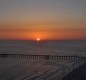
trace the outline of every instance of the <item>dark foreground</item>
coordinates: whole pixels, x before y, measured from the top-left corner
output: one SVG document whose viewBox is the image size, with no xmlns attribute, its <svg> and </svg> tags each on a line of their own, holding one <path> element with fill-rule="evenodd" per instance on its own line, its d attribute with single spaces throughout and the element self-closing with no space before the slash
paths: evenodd
<svg viewBox="0 0 86 80">
<path fill-rule="evenodd" d="M 85 71 L 86 63 L 85 65 L 86 59 L 86 57 L 74 56 L 63 56 L 47 55 L 36 55 L 20 54 L 6 54 L 2 53 L 4 54 L 0 54 L 0 80 L 62 80 L 63 77 L 63 80 L 86 80 L 85 76 L 86 74 L 86 69 Z"/>
<path fill-rule="evenodd" d="M 86 62 L 85 64 L 74 70 L 63 78 L 62 80 L 86 80 Z"/>
</svg>

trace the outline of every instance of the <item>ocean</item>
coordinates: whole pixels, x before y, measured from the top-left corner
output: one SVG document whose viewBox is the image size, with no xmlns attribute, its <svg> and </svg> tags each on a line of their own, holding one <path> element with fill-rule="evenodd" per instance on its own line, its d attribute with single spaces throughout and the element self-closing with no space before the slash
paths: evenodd
<svg viewBox="0 0 86 80">
<path fill-rule="evenodd" d="M 77 64 L 79 63 L 72 61 L 64 61 L 48 60 L 34 60 L 19 58 L 7 58 L 3 57 L 5 58 L 0 57 L 0 80 L 59 80 L 67 73 L 73 70 L 74 67 L 71 66 L 76 63 Z M 86 41 L 42 41 L 38 42 L 34 41 L 0 41 L 0 54 L 20 54 L 37 55 L 53 55 L 64 56 L 62 55 L 69 56 L 86 56 Z"/>
<path fill-rule="evenodd" d="M 85 52 L 86 54 L 86 41 L 41 41 L 43 42 L 39 41 L 41 42 L 31 41 L 0 41 L 0 53 L 7 53 L 16 54 L 14 53 L 19 54 L 37 54 L 35 55 L 39 54 L 42 55 L 40 54 L 44 55 L 42 54 L 47 55 L 48 54 L 49 55 L 53 55 L 51 54 L 56 55 L 75 55 L 86 56 Z"/>
</svg>

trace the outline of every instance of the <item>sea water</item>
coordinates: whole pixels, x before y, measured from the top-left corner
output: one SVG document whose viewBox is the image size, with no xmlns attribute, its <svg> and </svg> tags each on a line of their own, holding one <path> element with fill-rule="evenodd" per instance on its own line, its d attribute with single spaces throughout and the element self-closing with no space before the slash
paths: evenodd
<svg viewBox="0 0 86 80">
<path fill-rule="evenodd" d="M 63 71 L 67 68 L 66 72 L 67 71 L 71 70 L 71 65 L 75 62 L 66 61 L 44 60 L 34 60 L 18 58 L 0 58 L 0 80 L 46 80 L 44 79 L 49 80 L 54 80 L 58 78 L 58 79 L 63 76 L 65 71 Z M 0 41 L 0 54 L 5 54 L 3 53 L 8 54 L 8 53 L 13 54 L 22 54 L 43 55 L 56 55 L 61 56 L 59 55 L 63 56 L 61 55 L 70 56 L 86 56 L 86 41 L 42 41 L 38 42 L 34 41 Z M 67 66 L 66 67 L 65 69 L 65 64 L 66 65 L 69 65 Z"/>
<path fill-rule="evenodd" d="M 32 41 L 0 41 L 0 53 L 4 53 L 19 54 L 37 54 L 35 55 L 39 54 L 41 55 L 45 54 L 43 55 L 47 54 L 45 55 L 49 54 L 47 55 L 53 55 L 51 54 L 56 55 L 77 55 L 86 56 L 85 52 L 86 54 L 86 41 L 44 41 L 40 42 Z"/>
</svg>

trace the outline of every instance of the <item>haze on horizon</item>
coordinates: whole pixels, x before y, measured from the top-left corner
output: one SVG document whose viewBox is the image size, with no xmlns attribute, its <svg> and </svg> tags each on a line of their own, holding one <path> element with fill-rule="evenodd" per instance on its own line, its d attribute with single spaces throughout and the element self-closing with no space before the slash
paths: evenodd
<svg viewBox="0 0 86 80">
<path fill-rule="evenodd" d="M 86 40 L 86 0 L 0 0 L 0 39 L 18 39 L 29 40 L 33 40 L 39 38 L 43 40 L 63 40 L 67 39 L 74 40 L 78 39 L 82 40 Z"/>
</svg>

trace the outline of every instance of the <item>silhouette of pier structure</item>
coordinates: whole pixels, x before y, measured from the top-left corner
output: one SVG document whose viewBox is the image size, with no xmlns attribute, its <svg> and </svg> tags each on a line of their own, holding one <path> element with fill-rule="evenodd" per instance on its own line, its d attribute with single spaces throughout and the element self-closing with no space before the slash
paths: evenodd
<svg viewBox="0 0 86 80">
<path fill-rule="evenodd" d="M 55 71 L 51 71 L 44 74 L 42 76 L 36 77 L 36 79 L 34 77 L 34 80 L 38 80 L 44 79 L 45 80 L 45 79 L 48 80 L 54 80 L 52 79 L 59 80 L 65 80 L 64 77 L 68 75 L 70 73 L 76 69 L 77 69 L 81 66 L 85 64 L 86 64 L 86 57 L 80 56 L 64 56 L 50 55 L 36 55 L 22 54 L 8 54 L 2 53 L 1 55 L 0 53 L 0 58 L 21 58 L 25 59 L 38 60 L 53 60 L 60 61 L 58 60 L 63 61 L 68 61 L 67 64 L 63 64 L 60 69 L 56 69 Z M 66 80 L 68 80 L 67 78 Z"/>
<path fill-rule="evenodd" d="M 0 54 L 0 57 L 6 58 L 7 57 L 11 58 L 9 57 L 16 58 L 22 58 L 35 59 L 39 59 L 52 60 L 58 60 L 71 61 L 79 61 L 86 62 L 86 57 L 80 56 L 64 56 L 50 55 L 35 55 L 21 54 Z"/>
</svg>

